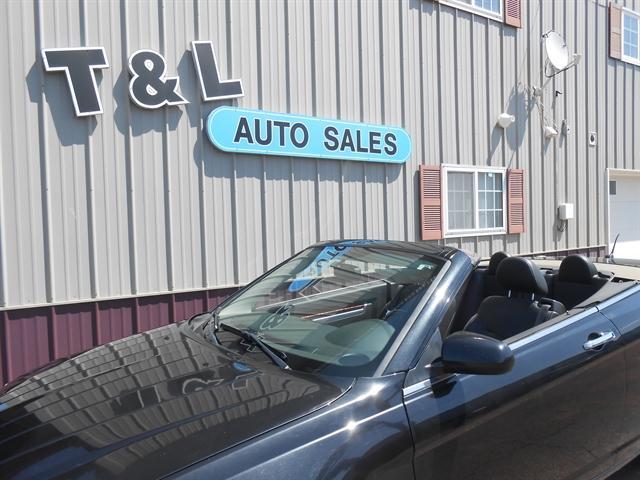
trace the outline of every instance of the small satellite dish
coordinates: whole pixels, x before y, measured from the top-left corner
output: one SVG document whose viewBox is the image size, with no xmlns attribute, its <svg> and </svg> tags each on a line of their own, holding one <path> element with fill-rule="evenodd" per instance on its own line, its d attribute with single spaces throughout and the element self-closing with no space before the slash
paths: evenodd
<svg viewBox="0 0 640 480">
<path fill-rule="evenodd" d="M 580 56 L 576 54 L 571 55 L 564 39 L 560 34 L 554 31 L 549 31 L 543 35 L 543 38 L 547 59 L 545 63 L 545 76 L 552 77 L 563 71 L 567 70 L 578 63 Z"/>
</svg>

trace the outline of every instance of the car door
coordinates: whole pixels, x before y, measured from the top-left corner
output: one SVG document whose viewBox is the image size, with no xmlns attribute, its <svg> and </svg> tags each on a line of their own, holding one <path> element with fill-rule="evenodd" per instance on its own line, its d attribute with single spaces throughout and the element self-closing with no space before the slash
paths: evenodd
<svg viewBox="0 0 640 480">
<path fill-rule="evenodd" d="M 632 460 L 640 454 L 640 285 L 634 284 L 615 298 L 598 305 L 599 311 L 615 324 L 621 335 L 620 339 L 626 362 L 626 388 L 622 408 L 624 412 L 625 419 L 620 436 L 621 448 L 617 451 L 617 464 L 623 464 Z"/>
<path fill-rule="evenodd" d="M 415 444 L 414 466 L 416 478 L 457 479 L 558 479 L 588 477 L 608 469 L 612 462 L 612 454 L 619 447 L 620 433 L 624 426 L 625 360 L 618 329 L 594 307 L 575 315 L 559 317 L 509 341 L 515 357 L 514 367 L 509 373 L 498 375 L 447 374 L 434 375 L 435 367 L 420 367 L 408 375 L 404 390 L 405 403 Z M 421 369 L 429 377 L 417 382 Z"/>
</svg>

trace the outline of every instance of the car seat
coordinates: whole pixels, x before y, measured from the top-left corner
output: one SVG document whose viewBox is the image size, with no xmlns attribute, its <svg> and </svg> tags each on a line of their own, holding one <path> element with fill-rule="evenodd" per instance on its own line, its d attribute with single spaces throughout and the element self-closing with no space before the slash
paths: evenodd
<svg viewBox="0 0 640 480">
<path fill-rule="evenodd" d="M 528 259 L 520 257 L 511 257 L 503 259 L 498 267 L 496 276 L 499 285 L 507 291 L 507 296 L 491 296 L 482 301 L 476 315 L 471 318 L 463 330 L 487 335 L 500 340 L 506 339 L 547 321 L 564 312 L 564 306 L 556 302 L 540 299 L 549 293 L 547 283 L 541 270 Z"/>
</svg>

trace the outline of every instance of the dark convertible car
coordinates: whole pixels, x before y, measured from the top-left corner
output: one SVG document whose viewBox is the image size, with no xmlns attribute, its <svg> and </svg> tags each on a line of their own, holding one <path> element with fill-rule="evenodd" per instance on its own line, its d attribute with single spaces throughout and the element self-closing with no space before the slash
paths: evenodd
<svg viewBox="0 0 640 480">
<path fill-rule="evenodd" d="M 461 250 L 432 244 L 364 240 L 321 243 L 306 249 L 248 285 L 215 309 L 182 322 L 120 340 L 57 363 L 6 386 L 0 396 L 0 478 L 177 478 L 305 479 L 309 478 L 530 479 L 604 478 L 640 454 L 640 299 L 639 270 L 595 263 L 575 254 L 560 261 L 535 261 L 498 252 L 486 263 Z"/>
</svg>

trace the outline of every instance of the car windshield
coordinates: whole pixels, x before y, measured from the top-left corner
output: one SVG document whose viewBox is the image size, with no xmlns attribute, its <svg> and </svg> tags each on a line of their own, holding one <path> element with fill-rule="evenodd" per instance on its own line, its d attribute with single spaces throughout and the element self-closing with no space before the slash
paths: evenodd
<svg viewBox="0 0 640 480">
<path fill-rule="evenodd" d="M 259 280 L 223 306 L 217 313 L 217 322 L 255 333 L 267 345 L 285 354 L 290 367 L 296 370 L 337 375 L 371 375 L 397 335 L 444 264 L 444 259 L 418 252 L 375 245 L 375 242 L 352 242 L 312 247 L 300 253 Z"/>
</svg>

